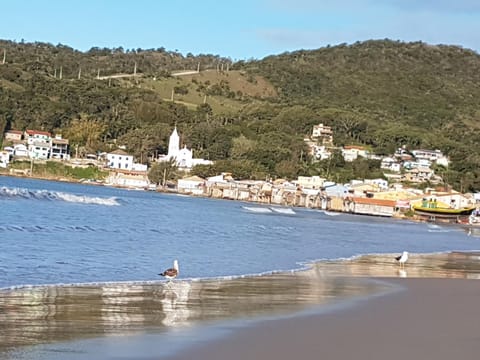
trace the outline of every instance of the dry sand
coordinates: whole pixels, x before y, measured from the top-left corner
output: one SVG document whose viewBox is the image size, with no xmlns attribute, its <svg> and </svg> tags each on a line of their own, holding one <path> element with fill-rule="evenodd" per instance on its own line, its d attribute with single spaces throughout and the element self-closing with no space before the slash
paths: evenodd
<svg viewBox="0 0 480 360">
<path fill-rule="evenodd" d="M 480 281 L 464 279 L 391 279 L 388 280 L 405 288 L 400 292 L 359 302 L 351 307 L 329 313 L 260 322 L 253 326 L 235 330 L 230 336 L 212 341 L 179 354 L 171 359 L 188 359 L 203 360 L 270 359 L 274 360 L 289 359 L 339 359 L 372 360 L 376 359 L 401 360 L 410 359 L 463 360 L 480 358 Z"/>
</svg>

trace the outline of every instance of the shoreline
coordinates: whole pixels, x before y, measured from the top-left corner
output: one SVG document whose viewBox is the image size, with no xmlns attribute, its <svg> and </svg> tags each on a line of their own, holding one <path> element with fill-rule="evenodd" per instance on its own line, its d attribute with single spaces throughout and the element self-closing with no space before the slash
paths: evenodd
<svg viewBox="0 0 480 360">
<path fill-rule="evenodd" d="M 336 328 L 339 316 L 347 330 L 351 328 L 365 336 L 374 334 L 383 316 L 391 323 L 402 320 L 403 313 L 418 312 L 419 320 L 423 312 L 433 306 L 448 312 L 441 290 L 451 295 L 447 301 L 454 301 L 457 293 L 461 300 L 466 300 L 463 312 L 478 313 L 476 300 L 480 293 L 480 284 L 471 279 L 480 279 L 480 252 L 449 252 L 432 254 L 412 254 L 404 269 L 400 268 L 391 254 L 365 255 L 344 261 L 327 261 L 316 263 L 308 270 L 222 280 L 215 279 L 176 281 L 169 285 L 164 282 L 145 284 L 112 284 L 19 289 L 0 293 L 0 359 L 3 353 L 18 359 L 37 358 L 46 351 L 52 354 L 46 358 L 56 359 L 53 354 L 61 354 L 61 359 L 114 358 L 119 357 L 123 345 L 117 342 L 127 342 L 135 354 L 128 358 L 217 359 L 234 358 L 227 354 L 238 354 L 239 358 L 287 359 L 288 349 L 281 350 L 276 344 L 289 344 L 291 337 L 310 338 L 300 349 L 297 342 L 288 346 L 304 356 L 314 358 L 321 353 L 315 346 L 320 342 L 312 337 L 310 332 L 330 335 L 331 327 Z M 405 306 L 411 304 L 406 309 L 389 314 L 385 309 L 384 315 L 374 315 L 382 308 L 388 309 Z M 350 321 L 367 315 L 375 317 L 361 326 Z M 175 352 L 163 350 L 172 341 L 179 342 Z M 330 346 L 330 359 L 344 359 Z M 245 356 L 245 349 L 262 351 Z M 428 291 L 435 292 L 435 296 L 425 301 Z M 372 337 L 366 340 L 374 348 Z M 325 326 L 325 319 L 330 319 L 330 326 Z M 76 356 L 66 356 L 71 350 Z M 287 333 L 296 328 L 294 335 Z M 400 331 L 410 333 L 406 327 Z M 385 341 L 397 341 L 388 337 Z"/>
<path fill-rule="evenodd" d="M 54 176 L 53 177 L 31 176 L 27 176 L 19 174 L 9 174 L 0 172 L 0 176 L 47 181 L 104 187 L 125 190 L 138 190 L 148 192 L 153 192 L 162 194 L 186 196 L 192 198 L 201 198 L 218 200 L 244 202 L 244 203 L 253 204 L 260 206 L 277 206 L 296 209 L 307 209 L 332 212 L 338 214 L 359 215 L 357 216 L 371 217 L 388 218 L 396 220 L 417 222 L 422 223 L 430 223 L 441 224 L 447 226 L 457 226 L 463 229 L 480 229 L 480 223 L 475 224 L 471 224 L 460 222 L 453 222 L 448 219 L 436 219 L 432 221 L 421 215 L 408 216 L 396 214 L 392 216 L 384 216 L 373 214 L 357 213 L 346 211 L 341 211 L 334 209 L 323 209 L 319 207 L 314 207 L 287 205 L 266 203 L 258 201 L 244 200 L 236 200 L 228 198 L 222 198 L 205 195 L 188 194 L 169 189 L 158 189 L 154 190 L 141 188 L 134 188 L 118 186 L 114 186 L 85 181 L 80 181 L 83 179 L 77 179 Z"/>
</svg>

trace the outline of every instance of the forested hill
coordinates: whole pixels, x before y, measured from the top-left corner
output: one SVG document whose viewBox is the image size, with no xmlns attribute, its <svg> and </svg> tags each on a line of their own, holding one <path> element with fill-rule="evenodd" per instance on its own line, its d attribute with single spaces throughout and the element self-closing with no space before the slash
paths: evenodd
<svg viewBox="0 0 480 360">
<path fill-rule="evenodd" d="M 409 137 L 405 143 L 425 143 L 425 134 L 440 130 L 450 132 L 452 127 L 459 131 L 480 128 L 480 56 L 472 51 L 453 46 L 434 46 L 419 42 L 413 43 L 405 43 L 389 41 L 368 41 L 349 46 L 343 45 L 310 51 L 301 51 L 268 57 L 264 60 L 244 65 L 270 80 L 282 96 L 282 102 L 307 105 L 312 108 L 329 115 L 333 112 L 333 118 L 338 118 L 338 113 L 345 113 L 361 122 L 366 121 L 372 129 L 405 126 L 415 130 L 400 135 Z M 415 131 L 421 132 L 421 137 L 416 140 Z"/>
<path fill-rule="evenodd" d="M 290 177 L 300 174 L 328 174 L 332 169 L 310 164 L 303 141 L 314 125 L 322 122 L 333 127 L 335 145 L 355 144 L 368 146 L 374 153 L 390 154 L 399 146 L 441 149 L 452 158 L 453 164 L 449 171 L 449 182 L 471 189 L 480 189 L 480 157 L 476 148 L 480 142 L 480 56 L 473 51 L 454 46 L 434 46 L 419 42 L 409 43 L 381 40 L 292 52 L 256 60 L 235 62 L 217 55 L 184 55 L 163 49 L 92 49 L 84 53 L 60 44 L 0 42 L 0 129 L 15 129 L 35 128 L 62 133 L 87 152 L 103 149 L 114 140 L 125 144 L 133 154 L 144 157 L 164 151 L 173 125 L 177 124 L 184 143 L 199 156 L 211 159 L 242 163 L 243 174 L 258 178 L 265 175 Z M 98 76 L 135 73 L 136 77 L 97 80 Z M 171 75 L 178 71 L 199 69 L 199 73 L 179 77 Z M 363 175 L 354 169 L 348 174 L 343 173 L 337 180 Z"/>
</svg>

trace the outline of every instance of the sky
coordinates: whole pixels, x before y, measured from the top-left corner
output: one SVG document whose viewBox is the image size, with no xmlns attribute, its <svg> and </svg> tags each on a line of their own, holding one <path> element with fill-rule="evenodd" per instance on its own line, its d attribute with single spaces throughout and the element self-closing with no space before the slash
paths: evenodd
<svg viewBox="0 0 480 360">
<path fill-rule="evenodd" d="M 1 0 L 0 5 L 0 39 L 30 42 L 40 41 L 56 45 L 60 43 L 82 51 L 95 47 L 134 49 L 164 48 L 168 51 L 176 51 L 184 54 L 212 54 L 236 60 L 262 59 L 266 56 L 304 49 L 317 49 L 322 47 L 373 39 L 386 39 L 405 41 L 421 41 L 431 44 L 457 45 L 480 52 L 480 0 L 238 0 L 234 1 L 192 0 L 131 0 Z"/>
</svg>

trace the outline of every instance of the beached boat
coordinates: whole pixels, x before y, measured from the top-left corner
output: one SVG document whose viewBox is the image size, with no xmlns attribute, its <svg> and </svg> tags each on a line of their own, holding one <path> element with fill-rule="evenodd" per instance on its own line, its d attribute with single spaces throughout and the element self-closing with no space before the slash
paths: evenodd
<svg viewBox="0 0 480 360">
<path fill-rule="evenodd" d="M 430 215 L 435 216 L 467 216 L 471 214 L 476 208 L 475 206 L 458 208 L 451 207 L 446 204 L 439 202 L 435 200 L 423 200 L 421 204 L 416 204 L 412 205 L 412 209 L 417 213 Z"/>
</svg>

